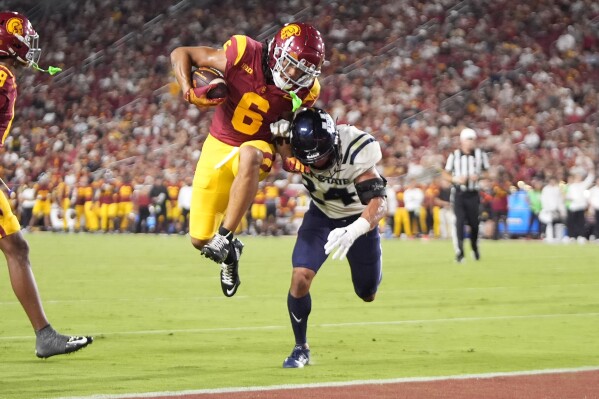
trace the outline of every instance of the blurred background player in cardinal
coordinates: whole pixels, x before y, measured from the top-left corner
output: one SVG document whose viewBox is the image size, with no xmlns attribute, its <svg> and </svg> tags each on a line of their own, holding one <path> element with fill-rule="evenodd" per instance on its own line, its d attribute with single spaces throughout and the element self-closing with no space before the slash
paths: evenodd
<svg viewBox="0 0 599 399">
<path fill-rule="evenodd" d="M 319 76 L 325 55 L 324 43 L 317 29 L 306 23 L 293 23 L 283 26 L 268 43 L 261 43 L 242 35 L 233 35 L 222 48 L 198 47 L 178 47 L 171 54 L 172 68 L 186 100 L 199 107 L 217 106 L 210 127 L 210 133 L 204 144 L 194 177 L 190 215 L 190 235 L 194 246 L 205 256 L 221 264 L 221 287 L 225 296 L 233 296 L 240 283 L 238 268 L 243 244 L 233 234 L 250 206 L 258 188 L 258 182 L 266 177 L 273 165 L 275 149 L 269 126 L 302 104 L 312 106 L 320 92 Z M 217 88 L 215 84 L 194 88 L 191 81 L 192 67 L 211 67 L 223 72 L 227 88 L 227 97 L 214 98 L 209 92 Z M 303 167 L 288 153 L 282 154 L 284 168 L 289 171 L 302 171 Z"/>
<path fill-rule="evenodd" d="M 287 302 L 292 327 L 295 337 L 295 345 L 291 355 L 284 360 L 283 368 L 298 368 L 310 363 L 310 352 L 307 340 L 307 323 L 311 308 L 310 286 L 316 274 L 330 253 L 334 252 L 333 259 L 348 258 L 355 293 L 365 302 L 373 302 L 382 277 L 382 256 L 378 223 L 387 213 L 386 180 L 380 176 L 375 167 L 382 157 L 380 146 L 371 135 L 349 125 L 336 126 L 329 114 L 319 108 L 306 108 L 299 111 L 292 120 L 289 130 L 273 129 L 273 135 L 285 138 L 290 135 L 291 153 L 303 164 L 311 169 L 302 174 L 304 185 L 310 194 L 312 201 L 299 230 L 292 257 L 293 274 Z"/>
<path fill-rule="evenodd" d="M 30 263 L 28 245 L 20 231 L 21 227 L 11 208 L 4 192 L 0 191 L 0 248 L 6 257 L 12 288 L 25 311 L 35 331 L 36 337 L 36 355 L 41 358 L 73 352 L 85 347 L 93 341 L 92 337 L 62 335 L 52 328 L 45 314 Z M 0 124 L 1 144 L 3 145 L 13 123 L 17 89 L 15 71 L 22 67 L 39 68 L 37 64 L 41 51 L 38 45 L 39 37 L 28 19 L 22 15 L 12 12 L 0 12 Z"/>
</svg>

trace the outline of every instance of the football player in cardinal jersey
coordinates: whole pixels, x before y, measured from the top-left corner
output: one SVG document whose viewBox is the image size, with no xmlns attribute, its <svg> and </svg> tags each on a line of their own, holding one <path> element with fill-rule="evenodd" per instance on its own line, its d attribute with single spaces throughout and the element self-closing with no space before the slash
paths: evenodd
<svg viewBox="0 0 599 399">
<path fill-rule="evenodd" d="M 272 130 L 275 136 L 289 139 L 293 155 L 311 170 L 302 174 L 304 185 L 313 199 L 299 229 L 292 257 L 293 274 L 287 302 L 292 327 L 295 337 L 295 346 L 290 356 L 283 361 L 283 368 L 298 368 L 310 363 L 310 352 L 306 337 L 308 316 L 311 310 L 310 286 L 316 274 L 331 252 L 334 260 L 348 258 L 355 293 L 365 302 L 373 302 L 382 277 L 382 256 L 378 223 L 386 214 L 386 180 L 380 176 L 375 167 L 382 157 L 380 144 L 369 134 L 349 125 L 336 126 L 330 115 L 318 108 L 303 108 L 295 115 L 288 131 Z"/>
<path fill-rule="evenodd" d="M 244 244 L 232 236 L 253 201 L 258 188 L 258 182 L 267 176 L 274 160 L 275 149 L 269 126 L 302 104 L 310 107 L 321 93 L 318 78 L 324 59 L 324 44 L 320 34 L 313 26 L 303 23 L 291 23 L 282 27 L 268 43 L 261 43 L 242 35 L 234 35 L 219 49 L 207 47 L 179 47 L 171 52 L 172 68 L 186 100 L 197 106 L 216 106 L 208 137 L 205 142 L 195 171 L 190 218 L 190 234 L 193 245 L 205 256 L 221 264 L 221 287 L 224 295 L 233 297 L 240 283 L 238 271 L 239 259 Z M 210 94 L 216 84 L 193 88 L 191 80 L 192 66 L 208 66 L 223 72 L 227 88 L 227 97 L 213 98 Z M 282 154 L 284 167 L 288 170 L 303 171 L 303 166 L 288 154 Z"/>
<path fill-rule="evenodd" d="M 30 263 L 28 245 L 21 232 L 21 226 L 11 209 L 5 193 L 0 190 L 0 248 L 6 257 L 12 288 L 25 311 L 35 331 L 36 337 L 36 355 L 41 358 L 73 352 L 85 347 L 93 341 L 93 337 L 77 336 L 66 336 L 58 333 L 50 324 L 43 309 Z M 41 50 L 38 46 L 38 35 L 27 18 L 20 14 L 12 12 L 0 12 L 0 145 L 3 145 L 10 131 L 14 116 L 17 90 L 15 71 L 22 67 L 31 67 L 38 68 L 37 63 Z"/>
</svg>

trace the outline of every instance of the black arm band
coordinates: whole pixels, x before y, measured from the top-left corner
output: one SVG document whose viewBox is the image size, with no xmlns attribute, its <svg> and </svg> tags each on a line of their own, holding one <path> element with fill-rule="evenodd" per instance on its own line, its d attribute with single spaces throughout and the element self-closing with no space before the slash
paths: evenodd
<svg viewBox="0 0 599 399">
<path fill-rule="evenodd" d="M 355 184 L 356 189 L 358 196 L 360 200 L 363 205 L 367 205 L 372 198 L 379 197 L 386 197 L 386 192 L 385 188 L 387 183 L 386 179 L 382 177 L 378 178 L 375 178 L 363 181 Z"/>
</svg>

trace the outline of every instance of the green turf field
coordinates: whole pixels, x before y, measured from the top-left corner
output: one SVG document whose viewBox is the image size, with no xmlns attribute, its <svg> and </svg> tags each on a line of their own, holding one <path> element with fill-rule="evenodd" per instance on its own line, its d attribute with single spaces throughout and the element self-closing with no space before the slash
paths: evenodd
<svg viewBox="0 0 599 399">
<path fill-rule="evenodd" d="M 33 333 L 10 288 L 6 266 L 0 269 L 0 398 L 47 398 L 97 394 L 124 393 L 392 378 L 574 367 L 599 365 L 599 245 L 554 245 L 524 241 L 482 242 L 483 261 L 454 265 L 450 241 L 384 241 L 384 277 L 376 302 L 365 304 L 354 295 L 346 262 L 331 261 L 324 265 L 312 288 L 313 307 L 309 332 L 314 365 L 300 370 L 283 370 L 280 365 L 294 345 L 286 308 L 286 298 L 290 277 L 290 256 L 294 238 L 246 238 L 241 270 L 242 284 L 235 298 L 225 298 L 220 291 L 217 266 L 200 257 L 185 237 L 114 235 L 69 235 L 36 233 L 27 235 L 34 269 L 49 318 L 57 329 L 66 333 L 95 335 L 96 343 L 76 354 L 42 360 L 35 358 Z"/>
</svg>

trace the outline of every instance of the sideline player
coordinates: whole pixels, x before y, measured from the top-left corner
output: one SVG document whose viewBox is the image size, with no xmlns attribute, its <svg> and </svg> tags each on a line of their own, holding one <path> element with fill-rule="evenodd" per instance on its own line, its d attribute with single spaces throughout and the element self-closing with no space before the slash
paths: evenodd
<svg viewBox="0 0 599 399">
<path fill-rule="evenodd" d="M 217 106 L 213 116 L 209 135 L 204 144 L 194 175 L 192 201 L 190 212 L 190 234 L 193 245 L 205 256 L 221 264 L 221 287 L 224 294 L 229 297 L 234 295 L 239 285 L 238 264 L 243 245 L 233 234 L 252 203 L 258 188 L 258 182 L 267 176 L 272 166 L 275 151 L 269 125 L 302 104 L 311 106 L 320 93 L 320 85 L 317 79 L 324 61 L 324 44 L 320 34 L 311 24 L 291 23 L 282 27 L 268 44 L 258 42 L 249 37 L 241 35 L 232 36 L 221 49 L 206 47 L 179 47 L 171 53 L 172 68 L 186 100 L 197 106 Z M 209 93 L 216 85 L 193 88 L 191 82 L 191 67 L 208 66 L 223 72 L 227 87 L 227 97 L 210 99 Z M 289 170 L 301 171 L 303 167 L 290 156 L 283 156 L 284 166 Z"/>
<path fill-rule="evenodd" d="M 43 309 L 29 258 L 29 247 L 20 230 L 21 226 L 12 211 L 5 194 L 0 191 L 0 248 L 6 257 L 12 288 L 25 311 L 35 331 L 36 337 L 36 356 L 43 358 L 76 351 L 92 343 L 93 337 L 77 336 L 66 336 L 58 333 L 50 324 Z M 38 45 L 38 35 L 27 18 L 15 12 L 0 12 L 0 133 L 2 146 L 10 130 L 14 117 L 14 109 L 17 93 L 14 71 L 22 67 L 32 67 L 39 70 L 37 64 L 41 51 Z"/>
<path fill-rule="evenodd" d="M 295 345 L 291 355 L 284 360 L 283 368 L 298 368 L 310 363 L 310 351 L 307 339 L 307 323 L 311 308 L 310 286 L 316 274 L 330 253 L 334 252 L 333 259 L 348 258 L 355 293 L 365 302 L 373 302 L 382 277 L 382 255 L 378 223 L 387 213 L 386 180 L 376 171 L 375 166 L 382 156 L 380 146 L 371 135 L 349 125 L 336 126 L 329 114 L 319 108 L 304 108 L 296 114 L 289 129 L 292 154 L 302 163 L 310 168 L 309 172 L 303 174 L 303 183 L 310 194 L 312 201 L 300 227 L 292 257 L 293 274 L 287 302 L 290 319 L 295 339 Z M 273 135 L 285 137 L 288 133 L 273 127 Z"/>
</svg>

